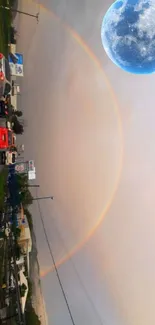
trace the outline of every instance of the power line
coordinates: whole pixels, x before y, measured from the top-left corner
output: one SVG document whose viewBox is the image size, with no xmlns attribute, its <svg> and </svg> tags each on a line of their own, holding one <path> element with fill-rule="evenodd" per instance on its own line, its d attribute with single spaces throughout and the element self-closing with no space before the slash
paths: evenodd
<svg viewBox="0 0 155 325">
<path fill-rule="evenodd" d="M 42 213 L 40 206 L 40 205 L 39 201 L 37 201 L 39 213 L 43 228 L 46 240 L 49 250 L 52 260 L 56 273 L 60 287 L 65 301 L 72 324 L 75 325 L 75 324 L 72 314 L 67 298 L 61 281 L 55 261 L 51 247 L 49 242 L 48 237 L 45 226 Z"/>
<path fill-rule="evenodd" d="M 80 275 L 72 258 L 70 257 L 69 261 L 71 264 L 78 279 L 87 299 L 89 302 L 91 306 L 94 311 L 94 313 L 96 316 L 100 325 L 106 325 L 107 323 L 105 319 L 103 321 L 102 319 L 94 303 L 94 302 L 91 297 Z M 66 252 L 66 254 L 68 254 L 68 250 L 63 237 L 62 236 L 54 219 L 53 217 L 52 220 L 54 224 L 55 228 L 63 246 Z M 37 188 L 36 191 L 37 193 Z M 36 195 L 37 197 L 37 194 Z"/>
<path fill-rule="evenodd" d="M 70 257 L 69 261 L 72 265 L 73 268 L 80 283 L 81 287 L 82 287 L 85 294 L 93 309 L 96 316 L 97 317 L 100 324 L 101 325 L 106 325 L 106 321 L 101 319 L 101 317 L 92 299 L 89 294 L 87 288 L 86 290 L 86 286 L 85 286 L 81 277 L 76 267 L 74 262 L 73 261 L 72 257 Z M 60 231 L 59 231 L 54 219 L 52 218 L 53 221 L 57 232 L 60 239 L 65 249 L 66 253 L 68 253 L 68 251 L 65 243 L 63 238 L 62 237 L 60 233 Z"/>
</svg>

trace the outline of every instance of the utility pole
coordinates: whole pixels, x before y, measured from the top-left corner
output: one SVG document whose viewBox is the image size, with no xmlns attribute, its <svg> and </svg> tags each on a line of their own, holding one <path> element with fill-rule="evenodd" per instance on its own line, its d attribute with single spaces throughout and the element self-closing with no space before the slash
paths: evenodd
<svg viewBox="0 0 155 325">
<path fill-rule="evenodd" d="M 35 200 L 39 200 L 52 199 L 53 201 L 54 197 L 55 196 L 48 196 L 44 197 L 37 197 L 33 198 L 33 202 Z"/>
<path fill-rule="evenodd" d="M 40 186 L 41 185 L 35 184 L 34 185 L 28 184 L 27 187 L 32 187 L 39 188 Z"/>
<path fill-rule="evenodd" d="M 9 10 L 12 12 L 16 12 L 17 13 L 26 15 L 31 17 L 36 18 L 38 24 L 39 20 L 39 13 L 36 14 L 36 15 L 25 12 L 20 10 L 11 8 L 6 6 L 1 5 L 0 7 L 4 9 Z"/>
<path fill-rule="evenodd" d="M 18 10 L 10 8 L 12 9 L 9 9 L 13 12 L 16 12 L 20 14 L 26 15 L 30 17 L 36 18 L 38 24 L 39 20 L 39 13 L 36 14 L 36 15 L 25 12 Z"/>
</svg>

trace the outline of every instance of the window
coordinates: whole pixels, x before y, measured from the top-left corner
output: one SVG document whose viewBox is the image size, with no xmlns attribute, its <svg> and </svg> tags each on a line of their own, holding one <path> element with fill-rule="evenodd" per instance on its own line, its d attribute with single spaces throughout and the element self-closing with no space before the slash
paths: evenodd
<svg viewBox="0 0 155 325">
<path fill-rule="evenodd" d="M 4 96 L 8 95 L 8 94 L 11 90 L 11 85 L 7 82 L 6 81 L 4 92 Z"/>
<path fill-rule="evenodd" d="M 16 159 L 16 155 L 14 154 L 12 154 L 12 163 L 15 163 Z"/>
</svg>

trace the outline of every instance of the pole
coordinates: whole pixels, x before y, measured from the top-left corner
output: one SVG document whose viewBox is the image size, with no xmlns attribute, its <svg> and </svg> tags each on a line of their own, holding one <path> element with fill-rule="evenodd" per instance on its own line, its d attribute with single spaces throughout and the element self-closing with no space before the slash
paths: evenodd
<svg viewBox="0 0 155 325">
<path fill-rule="evenodd" d="M 27 187 L 32 187 L 39 188 L 41 186 L 37 184 L 35 185 L 36 184 L 32 185 L 28 185 Z"/>
<path fill-rule="evenodd" d="M 41 200 L 48 199 L 52 199 L 53 201 L 54 197 L 55 196 L 47 196 L 45 197 L 37 197 L 33 198 L 33 202 L 35 200 Z"/>
<path fill-rule="evenodd" d="M 26 15 L 31 17 L 36 18 L 37 22 L 39 22 L 39 13 L 36 14 L 36 15 L 25 12 L 19 10 L 13 9 L 10 10 L 13 12 L 17 12 L 17 13 Z"/>
<path fill-rule="evenodd" d="M 17 13 L 26 15 L 37 19 L 37 24 L 39 21 L 39 13 L 36 14 L 36 15 L 21 11 L 21 10 L 14 9 L 6 6 L 1 5 L 0 7 L 4 9 L 9 10 L 13 12 L 17 12 Z"/>
</svg>

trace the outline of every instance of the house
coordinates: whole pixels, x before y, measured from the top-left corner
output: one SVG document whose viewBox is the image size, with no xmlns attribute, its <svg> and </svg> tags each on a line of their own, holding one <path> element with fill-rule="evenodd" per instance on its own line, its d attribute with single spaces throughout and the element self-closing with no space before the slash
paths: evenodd
<svg viewBox="0 0 155 325">
<path fill-rule="evenodd" d="M 27 278 L 26 278 L 24 273 L 23 270 L 20 270 L 19 272 L 19 276 L 20 280 L 18 281 L 18 285 L 22 286 L 24 284 L 26 288 L 24 296 L 21 296 L 21 303 L 22 311 L 24 314 L 26 302 L 28 293 L 28 282 Z"/>
<path fill-rule="evenodd" d="M 26 216 L 24 215 L 24 211 L 22 206 L 22 204 L 19 212 L 17 216 L 18 227 L 19 227 L 21 231 L 20 235 L 18 239 L 18 244 L 21 250 L 21 252 L 24 256 L 24 262 L 26 265 L 28 273 L 29 273 L 29 255 L 32 249 L 32 243 L 31 234 L 28 222 Z"/>
</svg>

